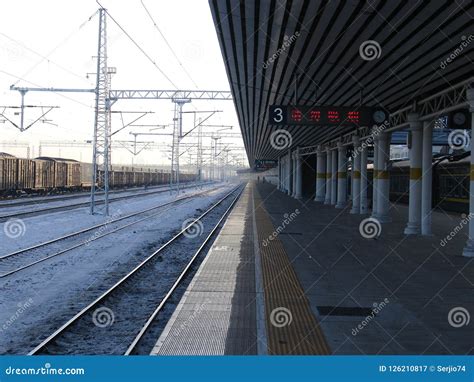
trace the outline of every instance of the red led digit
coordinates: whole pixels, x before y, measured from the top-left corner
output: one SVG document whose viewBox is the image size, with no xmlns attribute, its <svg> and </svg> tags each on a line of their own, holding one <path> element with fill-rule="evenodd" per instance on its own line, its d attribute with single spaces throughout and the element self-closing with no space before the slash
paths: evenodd
<svg viewBox="0 0 474 382">
<path fill-rule="evenodd" d="M 291 114 L 291 119 L 294 121 L 299 122 L 301 121 L 303 116 L 302 112 L 298 109 L 294 108 L 296 109 L 292 109 Z"/>
<path fill-rule="evenodd" d="M 335 123 L 340 122 L 340 116 L 339 111 L 329 110 L 327 113 L 328 121 L 332 123 Z"/>
<path fill-rule="evenodd" d="M 311 110 L 310 113 L 310 120 L 316 122 L 320 122 L 321 118 L 321 112 L 318 110 Z"/>
<path fill-rule="evenodd" d="M 350 122 L 358 123 L 360 120 L 360 112 L 358 111 L 351 111 L 347 112 L 347 120 Z"/>
</svg>

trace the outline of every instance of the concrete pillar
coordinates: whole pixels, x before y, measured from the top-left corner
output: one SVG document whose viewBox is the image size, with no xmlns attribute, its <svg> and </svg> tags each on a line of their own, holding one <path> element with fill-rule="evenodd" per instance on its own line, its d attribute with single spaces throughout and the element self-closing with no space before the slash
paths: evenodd
<svg viewBox="0 0 474 382">
<path fill-rule="evenodd" d="M 366 142 L 363 142 L 361 146 L 360 159 L 361 178 L 360 185 L 360 214 L 367 214 L 367 189 L 368 185 L 367 172 L 367 164 L 368 146 Z"/>
<path fill-rule="evenodd" d="M 337 162 L 337 150 L 332 150 L 331 153 L 331 159 L 332 163 L 331 168 L 332 173 L 331 174 L 331 205 L 335 205 L 337 202 L 337 167 L 338 169 Z"/>
<path fill-rule="evenodd" d="M 280 192 L 281 190 L 281 160 L 279 156 L 278 161 L 277 167 L 278 171 L 278 177 L 277 188 Z"/>
<path fill-rule="evenodd" d="M 353 136 L 353 145 L 352 168 L 351 176 L 352 184 L 351 191 L 352 203 L 351 214 L 360 214 L 360 198 L 361 176 L 361 161 L 360 140 L 358 136 Z"/>
<path fill-rule="evenodd" d="M 320 145 L 317 150 L 316 175 L 316 186 L 315 201 L 320 202 L 325 202 L 326 177 L 326 158 L 324 153 Z"/>
<path fill-rule="evenodd" d="M 371 216 L 375 219 L 377 215 L 378 199 L 378 187 L 377 189 L 378 183 L 378 154 L 379 148 L 378 137 L 379 136 L 375 135 L 373 141 L 373 152 L 374 150 L 373 159 L 373 166 L 372 189 L 372 211 Z"/>
<path fill-rule="evenodd" d="M 327 149 L 326 147 L 326 182 L 325 197 L 324 204 L 328 205 L 331 204 L 332 184 L 332 159 L 331 152 L 328 147 Z"/>
<path fill-rule="evenodd" d="M 474 257 L 474 222 L 472 218 L 474 215 L 474 155 L 471 154 L 474 153 L 474 145 L 473 141 L 474 137 L 474 89 L 467 89 L 467 98 L 469 105 L 469 109 L 471 113 L 471 139 L 470 143 L 471 151 L 470 177 L 469 218 L 469 236 L 465 247 L 463 252 L 463 256 L 470 257 Z"/>
<path fill-rule="evenodd" d="M 428 236 L 432 234 L 432 221 L 431 217 L 432 209 L 432 131 L 433 121 L 424 121 L 423 126 L 422 160 L 422 188 L 421 211 L 421 234 Z"/>
<path fill-rule="evenodd" d="M 340 142 L 338 144 L 338 161 L 337 184 L 337 201 L 336 208 L 345 208 L 347 201 L 347 150 L 345 146 Z"/>
<path fill-rule="evenodd" d="M 408 235 L 420 233 L 421 219 L 421 185 L 422 171 L 421 167 L 422 163 L 422 126 L 417 113 L 408 113 L 408 122 L 410 123 L 411 141 L 411 147 L 409 153 L 410 158 L 409 209 L 409 220 L 407 226 L 403 232 Z"/>
<path fill-rule="evenodd" d="M 294 198 L 296 194 L 296 156 L 294 152 L 291 155 L 291 196 Z"/>
<path fill-rule="evenodd" d="M 378 197 L 377 200 L 377 211 L 376 218 L 382 223 L 390 222 L 391 220 L 389 213 L 390 205 L 390 173 L 389 169 L 390 161 L 390 134 L 383 132 L 379 134 L 378 145 L 379 145 L 378 152 L 377 190 Z"/>
<path fill-rule="evenodd" d="M 300 154 L 300 148 L 298 147 L 295 154 L 295 165 L 296 175 L 295 198 L 297 199 L 301 199 L 302 197 L 302 179 L 303 175 L 302 162 L 302 158 Z"/>
<path fill-rule="evenodd" d="M 292 189 L 292 165 L 291 150 L 287 155 L 287 194 L 290 195 L 291 195 Z"/>
</svg>

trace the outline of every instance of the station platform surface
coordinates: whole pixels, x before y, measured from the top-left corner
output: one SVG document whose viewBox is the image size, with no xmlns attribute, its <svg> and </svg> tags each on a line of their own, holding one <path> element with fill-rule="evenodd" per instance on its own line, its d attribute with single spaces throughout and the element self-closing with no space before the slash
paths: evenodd
<svg viewBox="0 0 474 382">
<path fill-rule="evenodd" d="M 467 226 L 459 214 L 433 213 L 433 236 L 404 236 L 408 210 L 406 205 L 391 204 L 392 222 L 383 224 L 379 237 L 369 239 L 362 236 L 359 229 L 361 221 L 369 215 L 349 215 L 349 208 L 339 209 L 306 199 L 297 200 L 288 196 L 269 183 L 249 183 L 157 342 L 153 354 L 473 354 L 473 325 L 470 318 L 474 311 L 474 259 L 461 256 L 466 237 Z M 453 232 L 457 233 L 445 246 L 440 243 Z"/>
</svg>

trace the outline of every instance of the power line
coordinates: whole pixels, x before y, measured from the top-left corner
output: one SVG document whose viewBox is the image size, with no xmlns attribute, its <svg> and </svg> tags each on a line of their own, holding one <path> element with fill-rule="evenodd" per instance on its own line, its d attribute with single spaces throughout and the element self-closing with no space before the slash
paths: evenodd
<svg viewBox="0 0 474 382">
<path fill-rule="evenodd" d="M 0 34 L 1 35 L 12 42 L 20 46 L 38 56 L 42 59 L 28 69 L 22 76 L 18 77 L 19 79 L 14 83 L 15 85 L 21 80 L 29 74 L 35 69 L 42 63 L 46 60 L 51 63 L 55 65 L 64 71 L 76 77 L 80 78 L 84 81 L 84 77 L 77 74 L 73 72 L 67 68 L 56 62 L 49 59 L 52 54 L 63 45 L 87 24 L 94 17 L 97 11 L 86 20 L 80 24 L 78 29 L 76 29 L 72 32 L 62 41 L 47 54 L 46 56 L 40 53 L 29 47 L 25 44 L 9 36 L 2 32 Z"/>
<path fill-rule="evenodd" d="M 148 9 L 144 3 L 143 0 L 141 0 L 141 3 L 148 16 L 152 22 L 154 26 L 161 36 L 172 53 L 184 72 L 194 85 L 198 90 L 198 86 L 184 66 L 177 55 L 172 47 L 158 26 Z"/>
<path fill-rule="evenodd" d="M 174 88 L 178 89 L 178 87 L 166 74 L 158 65 L 146 52 L 136 41 L 122 26 L 101 4 L 98 0 L 96 0 L 97 4 L 102 8 L 104 9 L 107 14 L 110 18 L 118 27 L 142 53 L 159 71 L 174 87 Z"/>
</svg>

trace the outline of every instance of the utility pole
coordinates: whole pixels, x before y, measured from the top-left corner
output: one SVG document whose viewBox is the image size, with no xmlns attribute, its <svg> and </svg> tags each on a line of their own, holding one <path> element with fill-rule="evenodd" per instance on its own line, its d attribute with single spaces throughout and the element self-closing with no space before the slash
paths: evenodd
<svg viewBox="0 0 474 382">
<path fill-rule="evenodd" d="M 107 47 L 106 24 L 106 12 L 102 7 L 99 11 L 99 32 L 97 62 L 96 83 L 95 93 L 96 97 L 95 108 L 95 119 L 93 139 L 93 176 L 91 188 L 91 200 L 90 211 L 92 215 L 97 212 L 96 202 L 96 193 L 100 191 L 104 192 L 104 214 L 108 216 L 108 210 L 109 172 L 110 158 L 109 154 L 110 120 L 110 110 L 108 96 L 110 90 L 109 75 L 107 65 Z"/>
<path fill-rule="evenodd" d="M 173 131 L 172 152 L 171 161 L 170 192 L 172 192 L 172 188 L 174 183 L 176 186 L 176 191 L 179 196 L 180 190 L 179 162 L 179 148 L 181 137 L 183 136 L 182 131 L 182 109 L 184 104 L 191 102 L 191 99 L 185 98 L 178 98 L 172 100 L 175 104 L 173 124 Z"/>
</svg>

